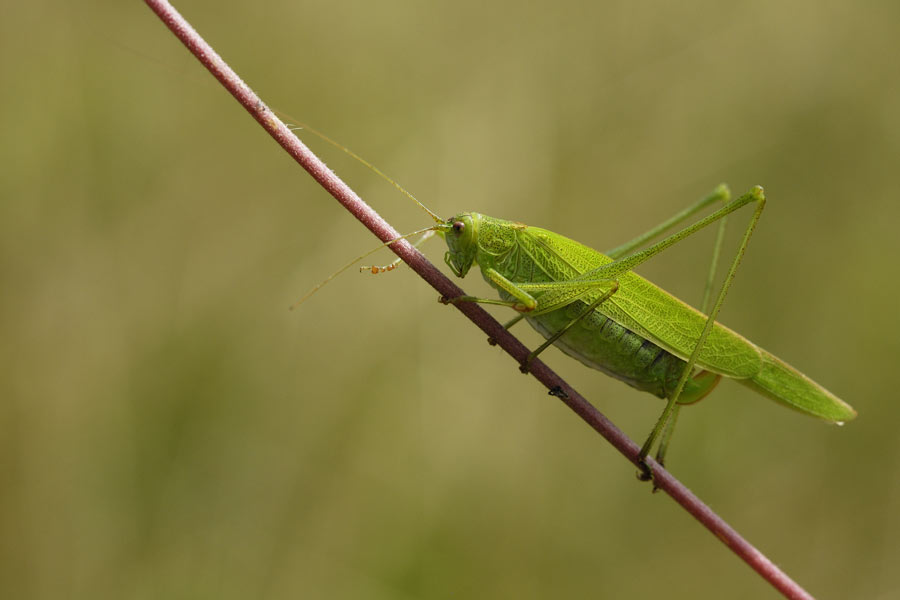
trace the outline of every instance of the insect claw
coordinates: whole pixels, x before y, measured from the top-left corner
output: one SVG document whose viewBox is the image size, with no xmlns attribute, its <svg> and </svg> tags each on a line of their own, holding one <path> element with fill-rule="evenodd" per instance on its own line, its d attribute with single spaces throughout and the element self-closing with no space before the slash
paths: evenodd
<svg viewBox="0 0 900 600">
<path fill-rule="evenodd" d="M 524 362 L 520 367 L 520 371 L 524 374 L 528 374 L 530 371 L 530 366 L 533 360 L 536 358 L 537 354 L 536 352 L 531 352 L 527 357 Z"/>
<path fill-rule="evenodd" d="M 642 460 L 638 464 L 639 470 L 636 474 L 637 479 L 641 481 L 653 481 L 653 475 L 652 471 L 648 465 Z M 655 492 L 655 485 L 654 490 Z"/>
<path fill-rule="evenodd" d="M 556 386 L 548 392 L 548 396 L 549 395 L 557 397 L 561 399 L 568 399 L 569 397 L 567 393 L 559 386 Z"/>
</svg>

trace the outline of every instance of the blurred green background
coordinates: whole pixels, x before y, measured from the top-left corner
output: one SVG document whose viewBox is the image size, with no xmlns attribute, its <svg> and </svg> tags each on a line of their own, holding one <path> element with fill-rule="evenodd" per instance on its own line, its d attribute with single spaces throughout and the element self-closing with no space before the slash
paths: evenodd
<svg viewBox="0 0 900 600">
<path fill-rule="evenodd" d="M 406 268 L 377 278 L 346 273 L 293 313 L 286 306 L 375 240 L 279 149 L 140 2 L 12 3 L 4 8 L 0 39 L 3 81 L 0 237 L 0 598 L 716 598 L 773 598 L 773 590 L 666 497 L 635 481 L 634 468 L 456 313 Z M 900 597 L 900 491 L 896 388 L 900 340 L 897 173 L 900 153 L 900 4 L 816 1 L 636 3 L 385 2 L 179 2 L 178 8 L 268 103 L 321 129 L 377 164 L 443 216 L 468 209 L 543 226 L 603 250 L 631 238 L 726 180 L 738 192 L 763 184 L 770 200 L 720 319 L 830 388 L 860 411 L 858 420 L 841 429 L 789 411 L 730 382 L 683 414 L 670 457 L 672 471 L 811 592 L 824 598 Z M 663 404 L 550 350 L 545 359 L 635 439 L 644 439 Z M 390 186 L 331 147 L 311 138 L 308 143 L 401 231 L 425 227 L 429 219 Z M 641 273 L 693 304 L 699 301 L 713 237 L 704 234 L 641 267 Z M 491 293 L 476 275 L 462 282 L 469 293 Z M 533 347 L 538 335 L 524 327 L 518 334 Z M 442 265 L 438 240 L 425 253 Z"/>
</svg>

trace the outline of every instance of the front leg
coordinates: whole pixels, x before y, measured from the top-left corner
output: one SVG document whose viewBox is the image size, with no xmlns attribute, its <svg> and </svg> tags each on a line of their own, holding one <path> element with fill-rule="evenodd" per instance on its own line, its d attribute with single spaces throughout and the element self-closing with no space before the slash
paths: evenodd
<svg viewBox="0 0 900 600">
<path fill-rule="evenodd" d="M 537 302 L 533 296 L 506 278 L 492 267 L 484 271 L 485 274 L 496 287 L 512 296 L 514 300 L 506 300 L 483 298 L 472 296 L 459 296 L 454 298 L 440 297 L 438 301 L 444 304 L 457 304 L 463 302 L 473 302 L 496 305 L 507 306 L 521 313 L 532 312 L 537 306 Z"/>
<path fill-rule="evenodd" d="M 456 304 L 462 302 L 476 302 L 488 304 L 507 306 L 521 313 L 503 325 L 507 330 L 524 318 L 526 313 L 533 311 L 538 302 L 532 296 L 504 277 L 494 269 L 487 269 L 486 274 L 496 286 L 510 294 L 516 300 L 508 301 L 482 298 L 471 296 L 461 296 L 454 298 L 440 297 L 439 302 L 446 304 Z M 496 345 L 497 341 L 490 337 L 487 340 L 490 345 Z"/>
</svg>

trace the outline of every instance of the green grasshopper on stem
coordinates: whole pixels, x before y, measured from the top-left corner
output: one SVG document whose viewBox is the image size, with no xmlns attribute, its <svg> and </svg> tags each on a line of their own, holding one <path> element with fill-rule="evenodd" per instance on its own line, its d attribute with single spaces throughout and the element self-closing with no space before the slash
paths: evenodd
<svg viewBox="0 0 900 600">
<path fill-rule="evenodd" d="M 439 299 L 444 303 L 476 302 L 510 307 L 520 314 L 504 325 L 507 329 L 524 319 L 546 339 L 520 366 L 527 373 L 530 362 L 552 344 L 564 353 L 633 387 L 668 401 L 640 452 L 642 460 L 659 441 L 656 458 L 663 465 L 680 406 L 695 403 L 711 393 L 723 376 L 732 379 L 783 405 L 839 425 L 856 417 L 856 411 L 822 386 L 742 336 L 715 321 L 765 205 L 763 188 L 756 186 L 733 201 L 725 185 L 637 238 L 603 253 L 551 231 L 468 211 L 443 220 L 385 174 L 356 154 L 313 129 L 302 126 L 362 162 L 409 197 L 432 217 L 436 225 L 402 237 L 424 234 L 414 245 L 418 246 L 436 233 L 447 242 L 446 263 L 457 277 L 465 277 L 473 265 L 478 265 L 486 282 L 499 292 L 499 299 L 465 296 Z M 695 309 L 633 272 L 637 266 L 682 240 L 716 222 L 720 224 L 701 310 Z M 707 316 L 727 215 L 749 204 L 755 209 L 722 285 Z M 719 209 L 643 250 L 636 250 L 713 204 L 723 204 Z M 298 301 L 296 306 L 345 269 L 387 244 L 382 245 L 339 270 Z M 397 267 L 399 259 L 385 266 L 363 267 L 359 270 L 380 273 Z M 643 463 L 640 479 L 653 479 L 649 467 Z"/>
</svg>

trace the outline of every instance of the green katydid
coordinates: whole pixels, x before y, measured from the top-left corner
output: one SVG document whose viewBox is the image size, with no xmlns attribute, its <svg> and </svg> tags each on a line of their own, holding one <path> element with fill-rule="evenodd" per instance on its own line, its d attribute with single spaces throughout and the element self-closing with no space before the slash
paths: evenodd
<svg viewBox="0 0 900 600">
<path fill-rule="evenodd" d="M 696 402 L 709 394 L 723 376 L 735 380 L 776 401 L 807 414 L 840 424 L 857 416 L 851 407 L 803 374 L 715 320 L 766 201 L 760 186 L 729 203 L 727 187 L 721 185 L 714 193 L 648 234 L 652 237 L 716 200 L 726 201 L 726 206 L 642 251 L 627 253 L 649 236 L 644 236 L 605 254 L 549 231 L 474 213 L 462 213 L 436 226 L 449 246 L 444 260 L 456 275 L 462 277 L 477 263 L 487 283 L 499 291 L 500 300 L 463 296 L 446 302 L 477 302 L 509 306 L 521 314 L 506 325 L 510 327 L 523 317 L 548 340 L 530 355 L 529 360 L 553 343 L 567 354 L 634 387 L 668 400 L 665 410 L 641 450 L 645 457 L 668 424 L 667 434 L 660 445 L 659 460 L 663 458 L 676 406 Z M 633 272 L 635 267 L 679 241 L 749 203 L 757 206 L 739 249 L 708 317 Z"/>
<path fill-rule="evenodd" d="M 645 457 L 659 439 L 657 459 L 662 462 L 680 405 L 694 403 L 708 395 L 723 377 L 731 378 L 786 406 L 839 425 L 856 417 L 855 410 L 816 382 L 733 331 L 715 321 L 766 201 L 759 185 L 732 201 L 725 185 L 653 229 L 605 254 L 551 231 L 471 212 L 460 213 L 444 221 L 400 186 L 352 152 L 315 131 L 307 128 L 370 167 L 426 210 L 436 222 L 415 245 L 437 233 L 448 243 L 444 261 L 457 277 L 465 277 L 473 265 L 478 265 L 486 282 L 499 292 L 499 299 L 466 296 L 440 299 L 445 303 L 477 302 L 511 307 L 520 314 L 505 325 L 507 329 L 523 319 L 546 338 L 521 367 L 525 373 L 531 360 L 552 344 L 579 361 L 627 383 L 633 387 L 667 400 L 666 407 L 642 448 L 640 458 Z M 717 221 L 720 225 L 702 313 L 633 272 L 634 268 L 681 240 Z M 709 315 L 706 311 L 726 216 L 749 204 L 756 208 Z M 713 203 L 725 204 L 718 210 L 641 251 L 634 251 Z M 362 267 L 374 273 L 391 270 L 399 260 L 385 267 Z"/>
</svg>

